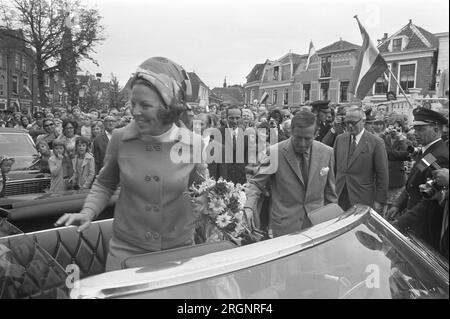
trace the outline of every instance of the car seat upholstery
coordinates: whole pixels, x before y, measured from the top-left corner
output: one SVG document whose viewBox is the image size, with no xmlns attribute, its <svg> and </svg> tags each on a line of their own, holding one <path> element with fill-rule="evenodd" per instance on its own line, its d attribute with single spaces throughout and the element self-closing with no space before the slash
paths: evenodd
<svg viewBox="0 0 450 319">
<path fill-rule="evenodd" d="M 9 230 L 13 230 L 17 234 L 0 238 L 0 298 L 68 298 L 66 282 L 67 276 L 66 267 L 71 264 L 76 264 L 79 268 L 80 279 L 104 272 L 109 243 L 112 233 L 112 219 L 93 222 L 90 227 L 82 233 L 77 233 L 77 227 L 64 227 L 24 234 L 18 234 L 14 226 L 9 226 Z M 8 223 L 2 220 L 2 224 Z"/>
<path fill-rule="evenodd" d="M 80 270 L 80 278 L 83 278 L 101 273 L 105 271 L 106 259 L 108 253 L 109 241 L 112 236 L 112 219 L 108 219 L 94 222 L 85 230 L 81 233 L 77 232 L 77 227 L 64 227 L 29 233 L 27 234 L 43 248 L 64 268 L 71 264 L 77 264 Z"/>
</svg>

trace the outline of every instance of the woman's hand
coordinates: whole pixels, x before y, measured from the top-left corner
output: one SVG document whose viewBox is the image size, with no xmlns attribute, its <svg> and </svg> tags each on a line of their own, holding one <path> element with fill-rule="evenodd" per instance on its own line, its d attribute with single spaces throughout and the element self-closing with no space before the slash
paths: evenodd
<svg viewBox="0 0 450 319">
<path fill-rule="evenodd" d="M 94 212 L 92 210 L 88 209 L 83 209 L 78 213 L 69 213 L 65 214 L 56 221 L 55 226 L 60 226 L 65 225 L 63 226 L 75 225 L 73 224 L 79 225 L 78 230 L 76 231 L 81 232 L 88 228 L 90 225 L 95 216 Z"/>
</svg>

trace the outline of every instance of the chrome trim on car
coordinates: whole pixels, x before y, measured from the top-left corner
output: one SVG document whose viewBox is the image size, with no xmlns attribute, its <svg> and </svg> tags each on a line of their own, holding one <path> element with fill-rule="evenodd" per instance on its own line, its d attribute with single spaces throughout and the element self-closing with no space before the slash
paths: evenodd
<svg viewBox="0 0 450 319">
<path fill-rule="evenodd" d="M 150 267 L 144 267 L 119 270 L 102 274 L 84 279 L 78 282 L 79 286 L 71 291 L 71 298 L 115 298 L 147 291 L 165 288 L 229 273 L 247 268 L 287 256 L 314 246 L 343 234 L 359 225 L 362 219 L 370 215 L 371 210 L 368 206 L 357 205 L 339 217 L 312 227 L 305 231 L 287 235 L 256 243 L 185 260 L 168 263 L 166 269 L 157 269 Z"/>
</svg>

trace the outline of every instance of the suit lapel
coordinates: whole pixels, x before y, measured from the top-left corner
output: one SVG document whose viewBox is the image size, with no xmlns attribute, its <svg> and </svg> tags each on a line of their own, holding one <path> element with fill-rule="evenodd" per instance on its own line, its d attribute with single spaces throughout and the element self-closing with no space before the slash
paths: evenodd
<svg viewBox="0 0 450 319">
<path fill-rule="evenodd" d="M 292 140 L 288 139 L 286 144 L 283 148 L 283 153 L 288 163 L 299 179 L 302 184 L 305 185 L 305 183 L 302 176 L 295 153 L 292 147 L 291 141 Z"/>
<path fill-rule="evenodd" d="M 307 190 L 311 189 L 310 188 L 310 184 L 312 183 L 311 179 L 315 178 L 317 170 L 321 165 L 321 157 L 319 156 L 318 143 L 314 140 L 312 145 L 310 157 L 309 168 L 307 186 Z"/>
</svg>

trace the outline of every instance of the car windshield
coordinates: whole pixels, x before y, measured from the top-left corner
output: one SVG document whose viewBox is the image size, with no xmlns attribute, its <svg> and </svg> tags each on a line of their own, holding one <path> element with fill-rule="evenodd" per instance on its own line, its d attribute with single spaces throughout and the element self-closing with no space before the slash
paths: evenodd
<svg viewBox="0 0 450 319">
<path fill-rule="evenodd" d="M 1 155 L 11 157 L 15 159 L 15 163 L 12 167 L 12 170 L 21 170 L 29 168 L 33 164 L 34 160 L 33 155 L 38 153 L 37 152 L 30 138 L 25 134 L 6 134 L 0 134 L 0 143 Z"/>
<path fill-rule="evenodd" d="M 349 298 L 386 298 L 390 299 L 441 298 L 448 298 L 448 286 L 436 273 L 405 246 L 397 236 L 389 232 L 373 218 L 368 218 L 366 222 L 339 236 L 314 247 L 270 262 L 224 275 L 177 286 L 145 293 L 145 298 L 201 298 Z"/>
</svg>

